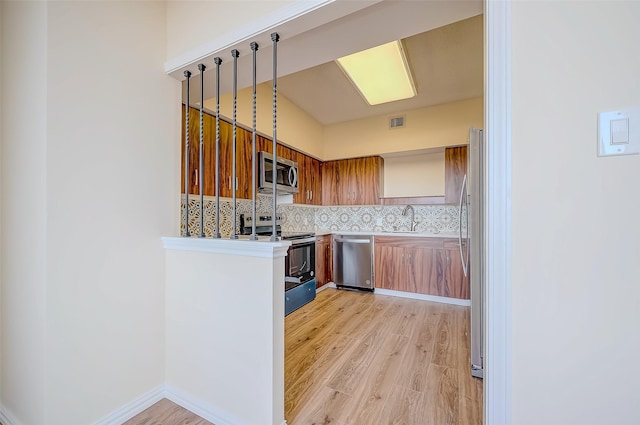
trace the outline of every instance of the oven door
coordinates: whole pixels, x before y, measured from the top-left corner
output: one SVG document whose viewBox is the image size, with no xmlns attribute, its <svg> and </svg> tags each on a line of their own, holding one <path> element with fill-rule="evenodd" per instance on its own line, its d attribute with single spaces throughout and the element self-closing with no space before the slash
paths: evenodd
<svg viewBox="0 0 640 425">
<path fill-rule="evenodd" d="M 309 238 L 292 240 L 292 244 L 289 248 L 285 260 L 285 290 L 290 289 L 313 279 L 315 275 L 315 236 Z"/>
</svg>

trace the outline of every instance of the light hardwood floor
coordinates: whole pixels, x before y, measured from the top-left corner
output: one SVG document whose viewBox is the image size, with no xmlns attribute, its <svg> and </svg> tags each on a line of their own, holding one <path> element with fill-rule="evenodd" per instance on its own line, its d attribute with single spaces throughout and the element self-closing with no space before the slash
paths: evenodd
<svg viewBox="0 0 640 425">
<path fill-rule="evenodd" d="M 152 406 L 123 424 L 124 425 L 214 425 L 204 419 L 174 403 L 166 399 L 163 399 Z"/>
<path fill-rule="evenodd" d="M 288 425 L 400 425 L 482 425 L 482 381 L 471 376 L 469 370 L 469 308 L 366 293 L 328 289 L 319 293 L 315 301 L 290 314 L 285 320 L 285 415 Z M 163 400 L 123 425 L 211 425 L 207 421 L 167 400 Z"/>
<path fill-rule="evenodd" d="M 469 308 L 417 300 L 341 290 L 327 289 L 319 293 L 315 301 L 292 313 L 285 319 L 285 416 L 289 425 L 323 424 L 348 425 L 403 424 L 408 425 L 479 425 L 482 421 L 482 380 L 471 377 L 469 369 Z"/>
</svg>

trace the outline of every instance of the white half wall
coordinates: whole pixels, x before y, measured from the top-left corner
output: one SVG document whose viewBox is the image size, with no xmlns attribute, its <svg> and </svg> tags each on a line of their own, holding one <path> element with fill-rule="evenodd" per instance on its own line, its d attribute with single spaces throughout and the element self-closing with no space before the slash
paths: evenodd
<svg viewBox="0 0 640 425">
<path fill-rule="evenodd" d="M 284 421 L 284 257 L 289 242 L 260 242 L 206 239 L 172 238 L 164 242 L 172 244 L 166 252 L 166 383 L 171 393 L 195 402 L 202 416 L 217 424 L 226 425 L 281 425 Z M 262 248 L 273 249 L 276 253 L 266 257 L 252 256 L 251 251 Z M 197 246 L 190 251 L 185 245 Z"/>
<path fill-rule="evenodd" d="M 637 326 L 640 307 L 640 245 L 640 224 L 637 211 L 640 200 L 640 155 L 597 158 L 597 112 L 640 107 L 640 63 L 638 56 L 640 2 L 583 1 L 569 2 L 513 2 L 512 7 L 512 293 L 512 424 L 596 425 L 607 424 L 628 425 L 640 423 L 638 353 L 640 349 L 640 333 Z"/>
</svg>

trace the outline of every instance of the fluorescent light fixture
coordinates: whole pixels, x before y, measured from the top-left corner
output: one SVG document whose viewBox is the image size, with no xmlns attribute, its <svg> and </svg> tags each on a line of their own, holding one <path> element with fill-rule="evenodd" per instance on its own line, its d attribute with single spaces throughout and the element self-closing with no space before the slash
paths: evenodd
<svg viewBox="0 0 640 425">
<path fill-rule="evenodd" d="M 389 43 L 343 57 L 335 60 L 361 94 L 368 104 L 375 105 L 413 97 L 417 94 L 401 42 L 397 40 Z"/>
</svg>

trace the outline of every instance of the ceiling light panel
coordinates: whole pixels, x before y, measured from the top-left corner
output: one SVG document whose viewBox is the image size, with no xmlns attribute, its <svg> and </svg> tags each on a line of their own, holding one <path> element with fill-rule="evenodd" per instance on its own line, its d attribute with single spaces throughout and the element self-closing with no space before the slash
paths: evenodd
<svg viewBox="0 0 640 425">
<path fill-rule="evenodd" d="M 417 94 L 401 42 L 398 40 L 357 53 L 335 60 L 370 106 L 413 97 Z"/>
</svg>

